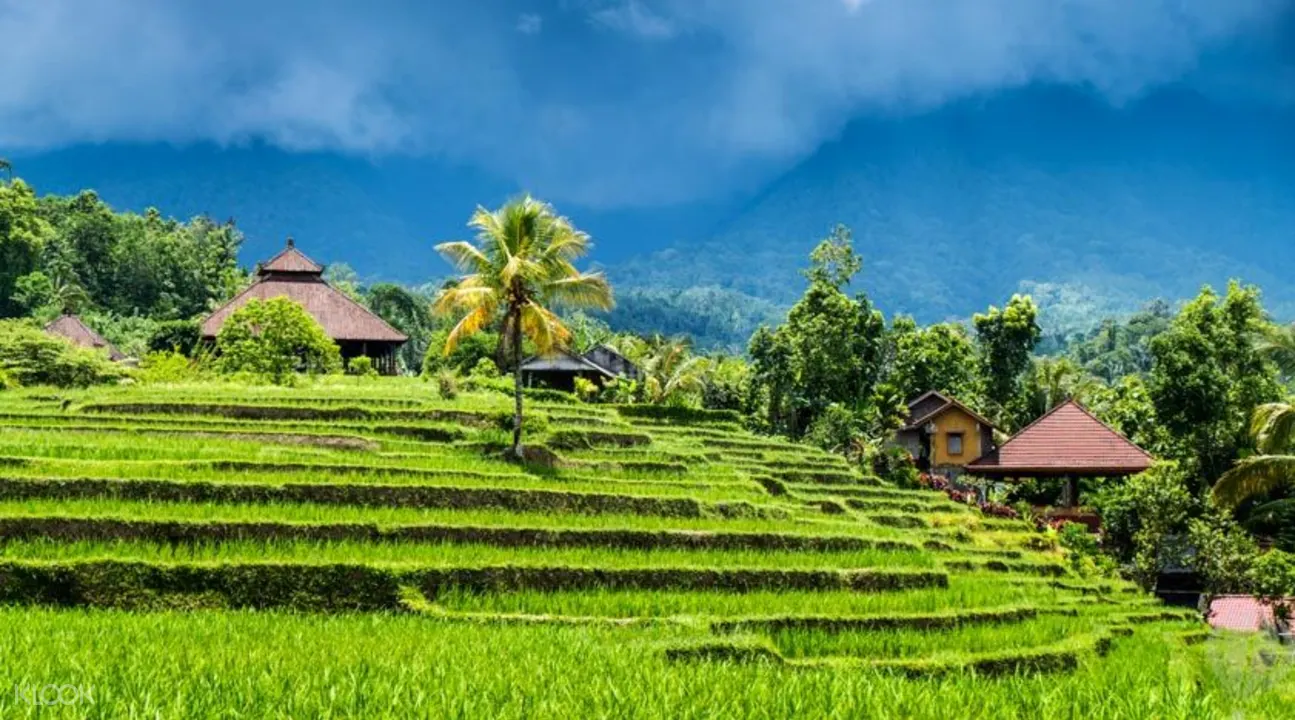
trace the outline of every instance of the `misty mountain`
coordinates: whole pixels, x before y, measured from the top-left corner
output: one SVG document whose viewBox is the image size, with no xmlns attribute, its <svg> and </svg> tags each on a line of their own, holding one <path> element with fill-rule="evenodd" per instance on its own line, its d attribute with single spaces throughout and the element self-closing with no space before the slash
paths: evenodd
<svg viewBox="0 0 1295 720">
<path fill-rule="evenodd" d="M 1034 90 L 986 102 L 962 103 L 914 120 L 859 122 L 768 187 L 710 234 L 616 267 L 619 276 L 652 287 L 716 286 L 785 305 L 795 301 L 804 284 L 793 269 L 804 266 L 809 250 L 837 221 L 849 225 L 866 265 L 857 281 L 887 313 L 909 312 L 926 321 L 964 317 L 1021 289 L 1040 294 L 1057 322 L 1082 321 L 1085 314 L 1124 311 L 1156 296 L 1176 299 L 1193 295 L 1206 282 L 1219 287 L 1234 277 L 1263 286 L 1270 310 L 1295 315 L 1295 288 L 1286 281 L 1295 265 L 1295 128 L 1290 114 L 1224 111 L 1195 95 L 1168 93 L 1117 109 L 1077 92 Z"/>
</svg>

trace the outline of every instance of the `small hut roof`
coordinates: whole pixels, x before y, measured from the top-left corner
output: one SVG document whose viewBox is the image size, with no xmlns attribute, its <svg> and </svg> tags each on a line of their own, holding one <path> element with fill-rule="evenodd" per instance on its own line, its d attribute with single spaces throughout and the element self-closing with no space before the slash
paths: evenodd
<svg viewBox="0 0 1295 720">
<path fill-rule="evenodd" d="M 950 409 L 956 408 L 962 411 L 990 429 L 998 429 L 994 423 L 959 401 L 936 391 L 930 391 L 909 402 L 909 416 L 901 430 L 912 430 L 922 428 L 930 421 Z"/>
<path fill-rule="evenodd" d="M 94 349 L 105 349 L 110 359 L 114 361 L 120 361 L 126 358 L 118 349 L 89 327 L 77 315 L 65 314 L 45 326 L 44 330 L 48 333 L 65 337 L 78 346 Z"/>
<path fill-rule="evenodd" d="M 542 356 L 533 356 L 522 363 L 521 370 L 529 372 L 595 372 L 610 378 L 615 376 L 609 370 L 585 358 L 562 349 L 560 349 L 550 354 Z"/>
<path fill-rule="evenodd" d="M 1135 474 L 1149 469 L 1155 460 L 1151 455 L 1102 422 L 1074 400 L 1066 400 L 1012 437 L 1000 447 L 967 465 L 966 470 L 974 474 L 996 476 L 1063 476 L 1068 475 L 1097 477 Z"/>
<path fill-rule="evenodd" d="M 408 340 L 407 336 L 394 328 L 381 318 L 330 285 L 322 277 L 322 268 L 296 249 L 290 239 L 286 249 L 261 266 L 257 281 L 237 296 L 203 320 L 200 331 L 203 337 L 214 338 L 230 315 L 253 299 L 266 300 L 277 297 L 286 297 L 301 305 L 318 322 L 329 337 L 337 341 L 402 343 Z"/>
<path fill-rule="evenodd" d="M 270 273 L 297 273 L 317 275 L 322 275 L 324 268 L 297 249 L 293 238 L 288 238 L 286 246 L 281 252 L 262 264 L 258 274 L 263 276 Z"/>
</svg>

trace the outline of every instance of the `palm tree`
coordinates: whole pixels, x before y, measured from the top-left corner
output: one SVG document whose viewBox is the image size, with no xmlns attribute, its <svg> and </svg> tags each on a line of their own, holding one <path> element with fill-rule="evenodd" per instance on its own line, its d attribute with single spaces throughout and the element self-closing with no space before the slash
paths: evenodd
<svg viewBox="0 0 1295 720">
<path fill-rule="evenodd" d="M 571 334 L 549 306 L 606 309 L 613 307 L 612 291 L 602 273 L 581 273 L 572 262 L 589 252 L 590 237 L 574 227 L 568 219 L 558 215 L 552 206 L 526 195 L 492 212 L 479 206 L 468 224 L 478 231 L 475 241 L 448 242 L 436 246 L 437 251 L 466 275 L 440 293 L 433 306 L 438 314 L 463 315 L 447 337 L 444 352 L 448 356 L 462 339 L 501 321 L 501 341 L 513 360 L 515 406 L 512 453 L 520 459 L 523 412 L 521 367 L 523 336 L 531 341 L 541 355 L 564 345 Z"/>
<path fill-rule="evenodd" d="M 700 394 L 705 386 L 706 376 L 710 366 L 708 359 L 702 356 L 692 355 L 689 341 L 685 338 L 665 338 L 659 334 L 648 340 L 646 354 L 641 360 L 646 398 L 649 402 L 660 404 L 692 394 Z"/>
<path fill-rule="evenodd" d="M 1295 377 L 1295 324 L 1289 325 L 1274 325 L 1267 326 L 1256 340 L 1255 346 L 1259 353 L 1272 361 L 1285 378 Z"/>
<path fill-rule="evenodd" d="M 1295 442 L 1295 406 L 1288 403 L 1271 403 L 1257 407 L 1252 416 L 1251 431 L 1260 454 L 1240 460 L 1232 469 L 1222 475 L 1213 488 L 1214 498 L 1220 505 L 1234 507 L 1249 498 L 1267 493 L 1295 480 L 1295 455 L 1289 454 Z"/>
</svg>

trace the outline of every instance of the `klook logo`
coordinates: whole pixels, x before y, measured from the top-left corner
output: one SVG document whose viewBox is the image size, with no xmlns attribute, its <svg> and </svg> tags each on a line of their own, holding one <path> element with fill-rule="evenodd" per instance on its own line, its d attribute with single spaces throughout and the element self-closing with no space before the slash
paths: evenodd
<svg viewBox="0 0 1295 720">
<path fill-rule="evenodd" d="M 18 684 L 14 686 L 15 698 L 17 702 L 35 706 L 50 706 L 63 705 L 94 704 L 93 686 L 86 685 L 58 684 L 48 684 L 42 685 L 30 684 L 24 685 Z"/>
</svg>

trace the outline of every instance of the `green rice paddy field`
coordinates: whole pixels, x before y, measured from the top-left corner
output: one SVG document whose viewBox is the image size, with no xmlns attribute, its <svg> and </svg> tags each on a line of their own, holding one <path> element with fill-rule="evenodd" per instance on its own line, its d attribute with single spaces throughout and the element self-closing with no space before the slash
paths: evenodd
<svg viewBox="0 0 1295 720">
<path fill-rule="evenodd" d="M 293 389 L 216 384 L 6 392 L 0 402 L 0 717 L 110 718 L 403 717 L 1295 718 L 1295 671 L 1286 651 L 1253 638 L 1211 634 L 1195 614 L 1165 607 L 1125 582 L 1074 577 L 1062 553 L 1025 523 L 987 518 L 938 494 L 892 488 L 815 449 L 750 434 L 730 414 L 531 401 L 529 440 L 548 449 L 546 464 L 521 466 L 501 459 L 511 400 L 500 394 L 468 394 L 442 401 L 429 384 L 412 379 L 328 380 Z"/>
</svg>

